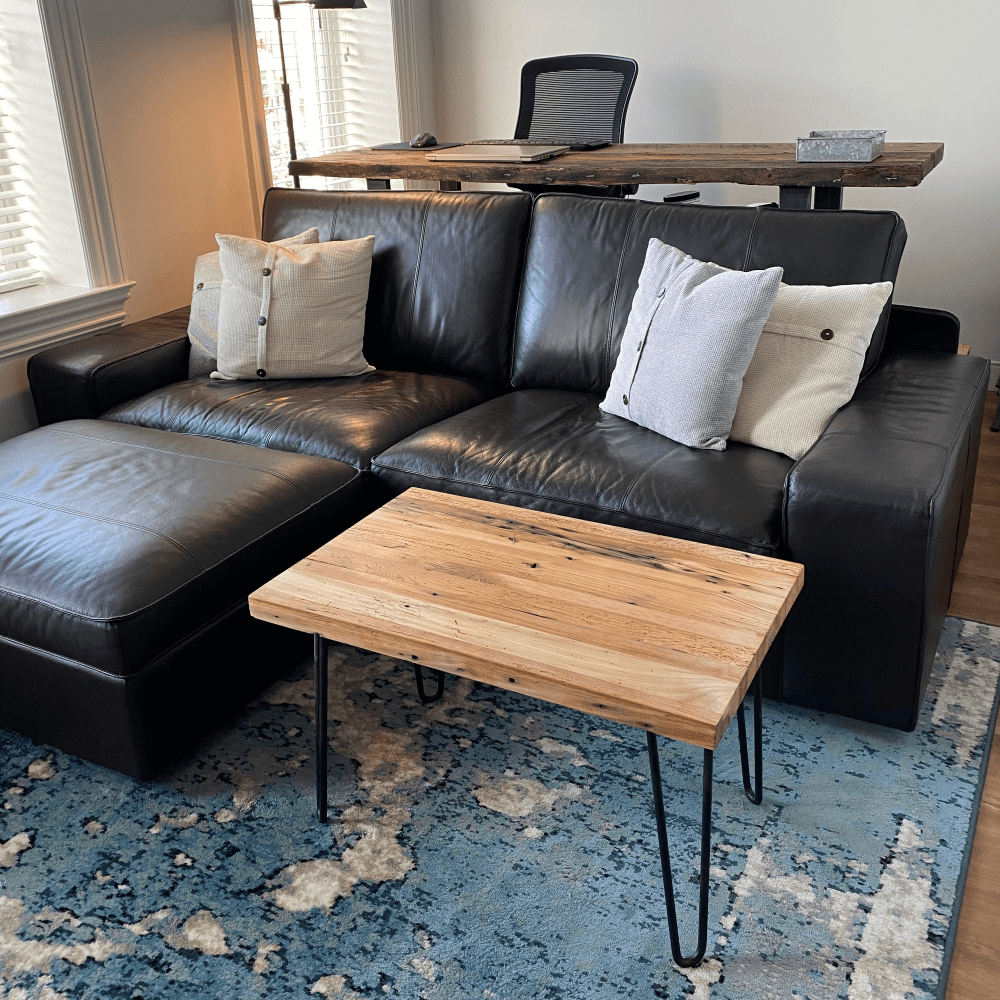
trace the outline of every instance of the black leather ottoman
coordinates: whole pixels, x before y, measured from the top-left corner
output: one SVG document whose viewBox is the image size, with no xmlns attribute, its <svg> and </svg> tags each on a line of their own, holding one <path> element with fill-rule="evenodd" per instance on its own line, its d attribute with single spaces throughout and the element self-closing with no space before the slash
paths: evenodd
<svg viewBox="0 0 1000 1000">
<path fill-rule="evenodd" d="M 309 637 L 251 619 L 245 596 L 375 507 L 374 492 L 366 477 L 341 462 L 110 422 L 77 420 L 46 426 L 0 444 L 0 725 L 136 777 L 149 778 L 232 714 L 310 650 Z"/>
</svg>

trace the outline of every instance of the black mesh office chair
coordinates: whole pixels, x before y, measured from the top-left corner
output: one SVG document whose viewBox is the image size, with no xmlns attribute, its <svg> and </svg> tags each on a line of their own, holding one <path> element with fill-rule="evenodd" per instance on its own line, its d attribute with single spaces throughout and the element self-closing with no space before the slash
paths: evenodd
<svg viewBox="0 0 1000 1000">
<path fill-rule="evenodd" d="M 522 67 L 520 105 L 514 140 L 528 139 L 572 143 L 593 141 L 622 142 L 626 112 L 638 72 L 637 62 L 631 58 L 601 55 L 567 55 L 530 60 Z M 550 185 L 509 185 L 533 193 L 552 191 L 614 197 L 637 193 L 638 185 Z M 697 193 L 684 193 L 680 197 L 686 200 L 697 197 Z"/>
</svg>

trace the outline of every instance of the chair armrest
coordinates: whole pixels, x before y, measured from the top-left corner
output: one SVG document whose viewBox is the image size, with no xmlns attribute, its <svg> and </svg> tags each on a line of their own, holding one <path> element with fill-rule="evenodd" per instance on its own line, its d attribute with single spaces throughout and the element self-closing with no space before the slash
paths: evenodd
<svg viewBox="0 0 1000 1000">
<path fill-rule="evenodd" d="M 95 418 L 113 406 L 171 383 L 188 379 L 188 346 L 187 329 L 190 307 L 185 307 L 109 332 L 47 350 L 31 357 L 28 363 L 28 376 L 39 425 L 75 418 Z"/>
<path fill-rule="evenodd" d="M 887 353 L 902 350 L 930 350 L 956 353 L 959 345 L 960 322 L 954 314 L 941 310 L 892 304 L 883 351 Z"/>
<path fill-rule="evenodd" d="M 901 351 L 888 356 L 859 386 L 852 401 L 838 412 L 812 449 L 791 469 L 786 481 L 784 521 L 786 556 L 806 566 L 804 589 L 784 627 L 783 697 L 800 704 L 908 730 L 915 726 L 967 532 L 989 365 L 984 359 L 927 351 Z"/>
</svg>

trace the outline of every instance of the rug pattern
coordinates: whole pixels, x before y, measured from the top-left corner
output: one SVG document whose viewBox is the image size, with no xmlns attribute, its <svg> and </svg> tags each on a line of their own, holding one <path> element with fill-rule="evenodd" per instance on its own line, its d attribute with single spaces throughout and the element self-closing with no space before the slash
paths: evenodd
<svg viewBox="0 0 1000 1000">
<path fill-rule="evenodd" d="M 1000 628 L 948 619 L 920 724 L 910 735 L 766 701 L 764 803 L 754 807 L 743 797 L 735 725 L 717 752 L 708 958 L 699 969 L 680 971 L 670 961 L 644 735 L 633 729 L 452 677 L 442 703 L 419 705 L 408 665 L 341 645 L 331 649 L 330 826 L 312 819 L 313 682 L 306 669 L 269 689 L 235 724 L 214 735 L 158 782 L 140 783 L 0 730 L 0 997 L 11 999 L 315 996 L 352 1000 L 374 997 L 506 1000 L 597 1000 L 601 998 L 922 998 L 943 995 L 941 973 L 1000 670 Z M 660 753 L 684 944 L 693 942 L 701 770 L 701 751 L 661 740 Z"/>
</svg>

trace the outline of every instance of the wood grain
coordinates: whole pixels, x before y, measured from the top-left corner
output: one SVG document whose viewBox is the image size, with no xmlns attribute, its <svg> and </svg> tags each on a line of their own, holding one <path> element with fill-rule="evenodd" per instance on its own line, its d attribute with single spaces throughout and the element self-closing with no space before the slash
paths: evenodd
<svg viewBox="0 0 1000 1000">
<path fill-rule="evenodd" d="M 714 750 L 802 585 L 804 569 L 800 565 L 721 548 L 566 517 L 412 488 L 252 594 L 249 608 L 256 617 L 523 693 Z"/>
<path fill-rule="evenodd" d="M 945 1000 L 980 1000 L 1000 994 L 996 976 L 1000 967 L 1000 935 L 996 934 L 1000 918 L 1000 830 L 1000 734 L 995 734 L 977 825 Z M 1000 626 L 1000 434 L 988 431 L 997 405 L 997 394 L 989 392 L 984 410 L 982 438 L 974 492 L 970 533 L 956 580 L 950 614 Z"/>
<path fill-rule="evenodd" d="M 535 164 L 451 163 L 428 161 L 424 151 L 358 149 L 291 161 L 289 169 L 293 174 L 344 177 L 395 178 L 456 181 L 561 184 L 689 184 L 719 182 L 754 185 L 872 187 L 916 187 L 944 157 L 943 143 L 886 143 L 884 155 L 869 163 L 796 163 L 794 143 L 676 144 L 614 144 L 595 151 L 571 151 Z"/>
</svg>

